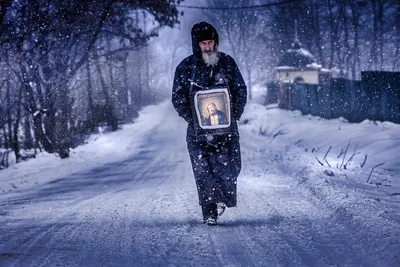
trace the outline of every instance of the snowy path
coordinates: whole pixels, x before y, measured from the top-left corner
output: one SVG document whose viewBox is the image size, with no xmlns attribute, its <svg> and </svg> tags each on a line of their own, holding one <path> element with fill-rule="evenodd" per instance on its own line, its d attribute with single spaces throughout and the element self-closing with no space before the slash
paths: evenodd
<svg viewBox="0 0 400 267">
<path fill-rule="evenodd" d="M 260 141 L 245 130 L 242 135 L 243 170 L 238 183 L 238 207 L 226 211 L 217 227 L 209 227 L 202 224 L 195 186 L 184 139 L 184 123 L 169 111 L 159 121 L 165 121 L 150 129 L 148 134 L 132 141 L 135 147 L 125 159 L 80 171 L 41 185 L 2 198 L 0 202 L 0 266 L 266 266 L 400 266 L 399 221 L 381 216 L 368 223 L 372 212 L 356 213 L 352 212 L 339 202 L 332 202 L 330 191 L 334 192 L 336 184 L 325 181 L 320 172 L 315 171 L 309 161 L 294 149 L 277 146 L 260 145 Z M 319 190 L 321 183 L 328 189 L 323 192 Z"/>
</svg>

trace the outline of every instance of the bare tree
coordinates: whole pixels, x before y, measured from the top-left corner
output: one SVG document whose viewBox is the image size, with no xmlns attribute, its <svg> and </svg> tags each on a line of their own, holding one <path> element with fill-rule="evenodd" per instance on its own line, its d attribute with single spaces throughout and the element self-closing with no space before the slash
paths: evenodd
<svg viewBox="0 0 400 267">
<path fill-rule="evenodd" d="M 314 37 L 314 46 L 312 46 L 317 52 L 318 57 L 320 62 L 322 66 L 326 66 L 326 61 L 325 56 L 323 50 L 323 41 L 324 37 L 322 33 L 321 24 L 321 17 L 320 13 L 321 7 L 320 1 L 316 1 L 312 0 L 310 3 L 310 13 L 309 26 L 312 30 L 310 34 Z"/>
<path fill-rule="evenodd" d="M 24 104 L 24 108 L 31 116 L 35 138 L 46 151 L 51 153 L 57 152 L 61 158 L 69 157 L 69 148 L 73 146 L 74 127 L 78 123 L 73 116 L 76 111 L 75 100 L 72 95 L 71 86 L 82 71 L 86 71 L 86 77 L 92 77 L 89 64 L 89 57 L 97 54 L 98 58 L 92 58 L 92 62 L 99 62 L 100 58 L 106 59 L 104 65 L 108 67 L 109 72 L 96 76 L 104 86 L 111 86 L 111 97 L 116 95 L 116 80 L 113 63 L 114 55 L 125 53 L 136 50 L 140 46 L 144 46 L 150 37 L 156 36 L 157 31 L 162 27 L 167 26 L 173 27 L 178 21 L 178 11 L 174 5 L 175 0 L 152 1 L 148 0 L 135 1 L 131 0 L 84 1 L 40 0 L 36 1 L 24 0 L 10 0 L 0 2 L 0 54 L 8 56 L 0 58 L 0 63 L 9 57 L 9 67 L 19 82 L 9 85 L 15 87 L 10 91 L 17 92 L 16 88 L 24 92 L 16 101 L 17 106 Z M 134 25 L 132 13 L 136 10 L 143 10 L 155 26 L 144 33 L 141 25 Z M 89 109 L 93 110 L 93 82 L 91 78 L 87 82 Z M 13 118 L 20 118 L 23 110 L 19 107 L 15 109 L 8 108 L 5 112 Z M 15 130 L 21 125 L 22 119 L 13 125 Z M 103 46 L 108 43 L 106 54 L 100 54 L 104 51 Z M 110 100 L 106 102 L 109 107 L 116 106 Z M 113 108 L 108 108 L 111 116 L 115 115 Z M 29 126 L 29 118 L 23 120 Z M 110 74 L 108 82 L 104 76 Z M 113 125 L 114 130 L 116 125 L 114 120 Z M 18 143 L 19 138 L 13 138 Z M 93 115 L 89 112 L 89 119 Z"/>
<path fill-rule="evenodd" d="M 354 35 L 353 39 L 352 56 L 353 60 L 352 61 L 351 68 L 352 78 L 355 79 L 358 77 L 358 73 L 361 69 L 361 63 L 360 42 L 360 17 L 359 13 L 360 9 L 360 4 L 359 2 L 351 1 L 350 5 L 351 15 L 351 22 L 353 29 Z"/>
<path fill-rule="evenodd" d="M 240 68 L 244 70 L 244 75 L 247 82 L 249 99 L 252 99 L 252 89 L 253 83 L 256 78 L 257 68 L 263 61 L 261 51 L 254 47 L 260 47 L 258 44 L 262 39 L 260 35 L 263 24 L 259 11 L 247 9 L 228 9 L 233 7 L 238 7 L 246 5 L 249 2 L 241 0 L 233 2 L 228 0 L 218 0 L 216 1 L 208 1 L 210 7 L 226 7 L 227 9 L 220 9 L 206 10 L 205 13 L 216 26 L 217 28 L 221 29 L 220 34 L 228 41 L 233 56 L 237 62 Z"/>
<path fill-rule="evenodd" d="M 392 60 L 392 71 L 399 70 L 400 64 L 400 15 L 400 3 L 398 0 L 394 5 L 394 25 L 393 29 L 394 35 L 393 41 L 394 43 L 394 56 Z"/>
</svg>

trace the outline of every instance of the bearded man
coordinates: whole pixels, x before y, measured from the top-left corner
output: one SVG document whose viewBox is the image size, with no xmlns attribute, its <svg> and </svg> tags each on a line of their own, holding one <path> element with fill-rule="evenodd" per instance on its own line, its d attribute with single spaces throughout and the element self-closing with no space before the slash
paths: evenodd
<svg viewBox="0 0 400 267">
<path fill-rule="evenodd" d="M 217 219 L 227 207 L 235 207 L 237 203 L 237 178 L 241 169 L 241 160 L 239 138 L 237 123 L 243 113 L 247 98 L 247 89 L 241 74 L 233 58 L 226 54 L 218 51 L 219 37 L 215 28 L 207 22 L 199 22 L 191 28 L 193 54 L 184 59 L 176 68 L 172 93 L 172 104 L 180 116 L 185 119 L 188 124 L 186 138 L 188 150 L 198 191 L 199 203 L 202 208 L 203 222 L 209 225 L 216 225 Z M 206 96 L 209 91 L 211 96 L 216 92 L 224 94 L 229 111 L 226 115 L 230 123 L 216 126 L 203 127 L 196 109 L 198 95 Z"/>
<path fill-rule="evenodd" d="M 215 125 L 226 124 L 227 122 L 225 113 L 217 109 L 216 104 L 214 103 L 209 103 L 207 107 L 207 110 L 209 115 L 205 123 L 207 125 L 213 126 Z"/>
</svg>

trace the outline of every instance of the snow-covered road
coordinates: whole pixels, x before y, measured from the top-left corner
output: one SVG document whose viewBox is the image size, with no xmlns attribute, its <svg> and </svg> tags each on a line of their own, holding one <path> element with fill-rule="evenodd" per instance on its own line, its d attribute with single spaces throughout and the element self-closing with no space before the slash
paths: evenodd
<svg viewBox="0 0 400 267">
<path fill-rule="evenodd" d="M 134 136 L 135 126 L 126 127 L 121 131 L 131 131 L 133 139 L 117 141 L 128 143 L 122 157 L 116 161 L 112 158 L 89 164 L 87 168 L 82 167 L 54 179 L 5 194 L 0 199 L 0 266 L 253 266 L 400 266 L 400 225 L 397 207 L 399 199 L 394 197 L 375 202 L 366 190 L 349 186 L 325 175 L 313 156 L 301 152 L 299 148 L 284 140 L 284 134 L 276 140 L 265 142 L 265 137 L 255 135 L 243 125 L 241 135 L 243 169 L 238 181 L 238 207 L 227 210 L 221 218 L 217 227 L 203 226 L 195 185 L 185 142 L 185 123 L 175 115 L 173 110 L 164 104 L 163 111 L 147 129 Z M 53 166 L 43 170 L 43 175 L 55 174 L 61 167 Z M 29 180 L 29 174 L 24 174 L 24 179 Z"/>
</svg>

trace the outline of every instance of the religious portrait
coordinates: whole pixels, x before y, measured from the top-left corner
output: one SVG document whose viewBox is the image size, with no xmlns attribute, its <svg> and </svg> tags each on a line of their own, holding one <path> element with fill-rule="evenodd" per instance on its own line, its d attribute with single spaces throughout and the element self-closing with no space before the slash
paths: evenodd
<svg viewBox="0 0 400 267">
<path fill-rule="evenodd" d="M 211 129 L 224 128 L 229 127 L 231 122 L 230 109 L 230 102 L 228 90 L 225 88 L 214 89 L 201 91 L 198 91 L 195 96 L 195 103 L 196 111 L 200 127 L 204 129 Z"/>
</svg>

